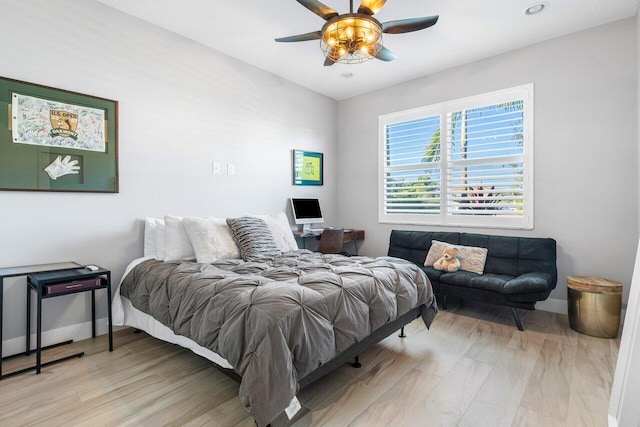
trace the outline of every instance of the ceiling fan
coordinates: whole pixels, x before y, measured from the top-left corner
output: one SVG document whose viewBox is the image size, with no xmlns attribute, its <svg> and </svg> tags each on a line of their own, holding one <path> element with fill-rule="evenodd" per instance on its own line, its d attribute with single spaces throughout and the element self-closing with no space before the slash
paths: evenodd
<svg viewBox="0 0 640 427">
<path fill-rule="evenodd" d="M 317 0 L 296 0 L 302 5 L 327 21 L 323 26 L 321 30 L 287 37 L 275 38 L 275 42 L 296 42 L 314 40 L 321 40 L 321 47 L 326 57 L 324 65 L 330 66 L 337 62 L 348 63 L 358 63 L 374 58 L 385 61 L 392 61 L 397 57 L 382 45 L 382 33 L 393 34 L 407 33 L 424 29 L 433 26 L 437 21 L 439 16 L 424 17 L 398 20 L 381 23 L 372 16 L 385 6 L 386 0 L 363 0 L 357 12 L 353 13 L 353 0 L 350 0 L 350 14 L 340 14 Z"/>
</svg>

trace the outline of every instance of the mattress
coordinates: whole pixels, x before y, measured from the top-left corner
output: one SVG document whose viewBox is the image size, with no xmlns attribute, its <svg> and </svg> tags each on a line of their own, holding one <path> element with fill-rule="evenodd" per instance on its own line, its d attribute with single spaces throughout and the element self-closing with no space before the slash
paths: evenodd
<svg viewBox="0 0 640 427">
<path fill-rule="evenodd" d="M 129 299 L 121 296 L 120 292 L 121 280 L 116 291 L 113 299 L 112 308 L 113 324 L 116 326 L 127 326 L 141 330 L 158 339 L 184 347 L 226 369 L 233 369 L 226 359 L 215 352 L 199 345 L 192 340 L 184 336 L 177 335 L 170 329 L 149 315 L 135 308 Z M 131 270 L 143 261 L 153 259 L 149 257 L 141 257 L 131 262 L 127 267 L 123 276 L 123 280 Z"/>
</svg>

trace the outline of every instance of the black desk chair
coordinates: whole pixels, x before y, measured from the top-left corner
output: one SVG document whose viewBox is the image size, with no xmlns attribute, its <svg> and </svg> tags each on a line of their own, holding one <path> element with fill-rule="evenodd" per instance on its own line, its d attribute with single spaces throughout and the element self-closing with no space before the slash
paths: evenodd
<svg viewBox="0 0 640 427">
<path fill-rule="evenodd" d="M 344 228 L 335 228 L 331 229 L 325 229 L 322 233 L 317 251 L 323 254 L 333 254 L 342 253 L 342 249 L 344 242 Z"/>
</svg>

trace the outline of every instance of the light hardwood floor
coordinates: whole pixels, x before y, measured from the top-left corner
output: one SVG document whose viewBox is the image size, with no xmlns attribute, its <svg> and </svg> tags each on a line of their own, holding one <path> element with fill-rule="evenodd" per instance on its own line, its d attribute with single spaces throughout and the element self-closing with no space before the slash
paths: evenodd
<svg viewBox="0 0 640 427">
<path fill-rule="evenodd" d="M 300 392 L 298 398 L 310 411 L 295 423 L 295 427 L 318 426 L 546 426 L 606 426 L 606 415 L 619 341 L 589 337 L 570 330 L 566 316 L 541 311 L 523 312 L 524 333 L 514 327 L 509 310 L 483 304 L 465 303 L 440 312 L 429 331 L 418 319 L 406 327 L 408 338 L 400 339 L 396 333 L 360 356 L 363 368 L 357 369 L 345 365 Z M 0 381 L 0 426 L 36 425 L 51 426 L 86 425 L 122 425 L 255 426 L 238 399 L 238 384 L 213 367 L 208 361 L 181 348 L 126 329 L 115 334 L 115 352 L 108 353 L 105 336 L 72 344 L 88 353 L 85 357 L 44 368 L 42 374 L 29 373 Z M 5 372 L 29 362 L 23 357 L 4 364 Z M 68 350 L 49 350 L 56 357 Z"/>
</svg>

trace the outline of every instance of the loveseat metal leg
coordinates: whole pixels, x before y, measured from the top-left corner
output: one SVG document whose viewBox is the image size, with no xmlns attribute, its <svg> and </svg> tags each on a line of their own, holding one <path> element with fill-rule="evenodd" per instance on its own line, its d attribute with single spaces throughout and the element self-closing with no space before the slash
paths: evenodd
<svg viewBox="0 0 640 427">
<path fill-rule="evenodd" d="M 446 310 L 447 310 L 447 296 L 445 295 L 443 295 L 443 309 Z"/>
<path fill-rule="evenodd" d="M 517 308 L 513 307 L 511 307 L 512 312 L 515 322 L 519 331 L 524 331 L 518 312 L 517 313 Z"/>
<path fill-rule="evenodd" d="M 400 333 L 399 337 L 401 338 L 405 338 L 406 336 L 404 332 L 404 327 L 401 327 Z"/>
</svg>

